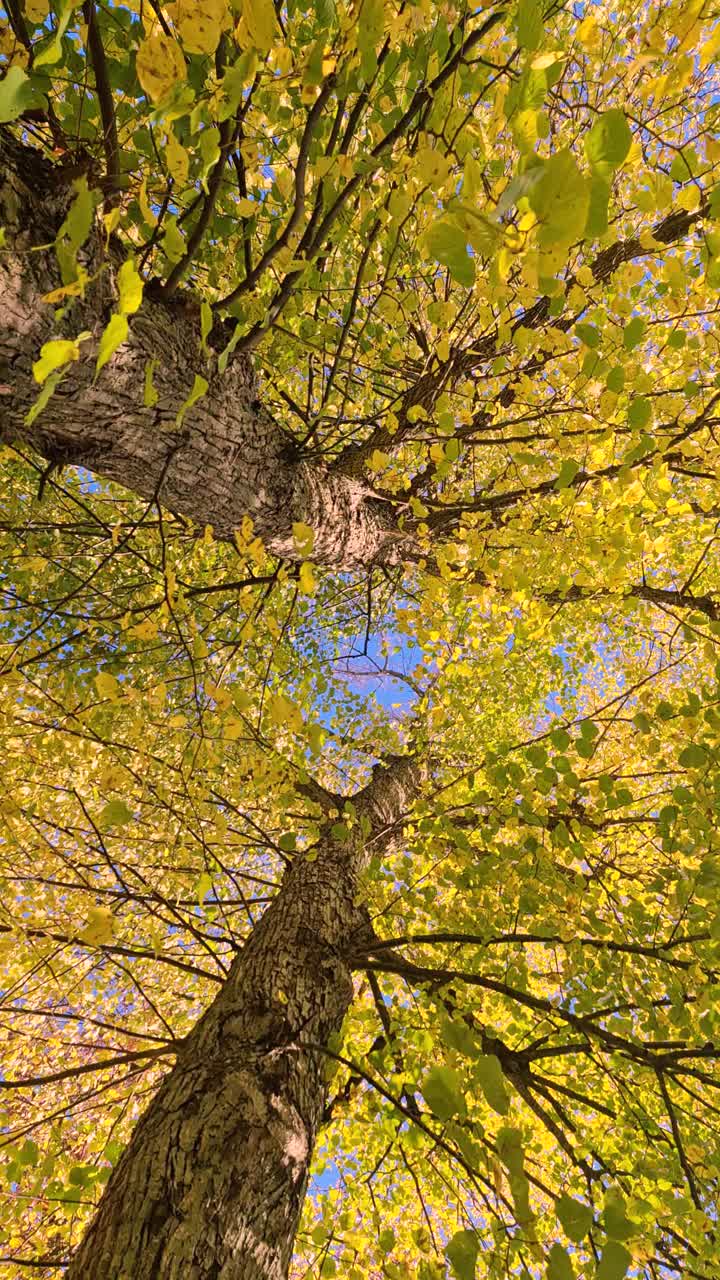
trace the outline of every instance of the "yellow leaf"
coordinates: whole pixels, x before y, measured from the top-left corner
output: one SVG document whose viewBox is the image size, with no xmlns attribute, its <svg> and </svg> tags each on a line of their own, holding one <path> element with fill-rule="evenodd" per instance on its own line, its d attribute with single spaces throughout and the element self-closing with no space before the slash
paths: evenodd
<svg viewBox="0 0 720 1280">
<path fill-rule="evenodd" d="M 182 185 L 187 181 L 189 170 L 189 157 L 187 152 L 177 139 L 171 130 L 167 138 L 164 154 L 168 171 L 176 182 Z"/>
<path fill-rule="evenodd" d="M 279 727 L 286 726 L 293 731 L 299 732 L 303 725 L 302 716 L 296 705 L 282 694 L 272 695 L 268 702 L 268 714 L 271 721 Z"/>
<path fill-rule="evenodd" d="M 61 301 L 68 297 L 80 296 L 84 296 L 84 292 L 85 286 L 88 280 L 88 276 L 82 266 L 78 265 L 78 273 L 77 278 L 66 285 L 60 287 L 43 296 L 42 301 L 50 304 Z"/>
<path fill-rule="evenodd" d="M 143 640 L 148 640 L 156 638 L 158 634 L 158 624 L 149 618 L 147 618 L 132 628 L 130 633 L 137 638 Z"/>
<path fill-rule="evenodd" d="M 437 359 L 442 363 L 444 363 L 448 361 L 450 354 L 450 344 L 446 336 L 437 343 L 436 350 Z"/>
<path fill-rule="evenodd" d="M 127 317 L 122 314 L 113 314 L 100 339 L 96 367 L 96 375 L 107 364 L 121 344 L 127 339 L 129 327 Z"/>
<path fill-rule="evenodd" d="M 35 24 L 40 24 L 47 18 L 49 11 L 49 0 L 26 0 L 24 7 L 25 14 L 29 21 Z"/>
<path fill-rule="evenodd" d="M 304 561 L 300 566 L 299 575 L 299 587 L 301 592 L 309 595 L 313 594 L 316 589 L 316 581 L 314 575 L 312 566 L 308 561 Z"/>
<path fill-rule="evenodd" d="M 119 695 L 120 687 L 118 682 L 115 677 L 108 672 L 100 672 L 95 677 L 94 682 L 98 692 L 101 697 L 114 699 Z"/>
<path fill-rule="evenodd" d="M 89 909 L 87 920 L 82 932 L 78 934 L 78 939 L 82 942 L 92 945 L 103 945 L 111 942 L 114 935 L 114 920 L 110 909 L 97 906 Z"/>
<path fill-rule="evenodd" d="M 231 25 L 231 18 L 225 0 L 177 0 L 168 10 L 185 49 L 191 53 L 208 55 L 214 53 L 219 43 L 222 31 Z"/>
<path fill-rule="evenodd" d="M 388 454 L 376 448 L 370 458 L 368 464 L 369 469 L 374 472 L 380 472 L 386 468 L 390 460 Z"/>
<path fill-rule="evenodd" d="M 292 530 L 296 553 L 307 558 L 311 555 L 314 543 L 314 532 L 308 525 L 301 522 L 294 522 L 292 525 Z"/>
<path fill-rule="evenodd" d="M 244 22 L 253 45 L 262 53 L 268 52 L 279 34 L 272 0 L 243 0 L 242 11 Z"/>
<path fill-rule="evenodd" d="M 427 146 L 419 148 L 414 158 L 414 166 L 422 183 L 429 186 L 434 190 L 438 189 L 447 179 L 450 169 L 450 162 L 442 152 Z"/>
<path fill-rule="evenodd" d="M 123 263 L 118 272 L 117 281 L 119 296 L 119 310 L 122 315 L 132 314 L 138 310 L 141 303 L 143 291 L 143 280 L 136 268 L 134 259 L 130 257 Z"/>
<path fill-rule="evenodd" d="M 115 207 L 102 214 L 102 220 L 107 240 L 117 228 L 119 224 L 121 215 L 121 210 L 119 206 Z"/>
<path fill-rule="evenodd" d="M 49 374 L 69 363 L 79 359 L 79 340 L 54 339 L 47 342 L 42 346 L 39 359 L 33 364 L 33 375 L 36 382 L 43 383 Z"/>
<path fill-rule="evenodd" d="M 158 102 L 168 94 L 176 82 L 185 80 L 186 72 L 185 62 L 179 45 L 175 40 L 161 32 L 155 32 L 140 43 L 136 58 L 136 66 L 138 78 L 144 91 L 153 102 Z"/>
</svg>

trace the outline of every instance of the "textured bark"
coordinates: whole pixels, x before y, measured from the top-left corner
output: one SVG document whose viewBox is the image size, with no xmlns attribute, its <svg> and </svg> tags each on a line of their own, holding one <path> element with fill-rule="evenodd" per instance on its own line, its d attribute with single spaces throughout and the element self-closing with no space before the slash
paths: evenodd
<svg viewBox="0 0 720 1280">
<path fill-rule="evenodd" d="M 118 250 L 94 230 L 82 251 L 83 262 L 95 281 L 63 318 L 42 298 L 61 284 L 54 243 L 73 194 L 69 180 L 39 154 L 0 135 L 0 223 L 6 227 L 8 247 L 0 259 L 0 439 L 28 444 L 52 462 L 82 466 L 190 518 L 201 528 L 211 524 L 219 538 L 230 537 L 248 514 L 267 548 L 276 555 L 297 560 L 291 524 L 299 520 L 314 529 L 313 560 L 344 569 L 375 562 L 392 563 L 401 558 L 403 540 L 394 527 L 387 505 L 376 500 L 361 478 L 339 474 L 298 456 L 295 443 L 260 403 L 250 363 L 245 357 L 232 358 L 224 375 L 219 374 L 215 357 L 200 351 L 199 306 L 186 298 L 162 302 L 147 296 L 139 312 L 130 318 L 130 337 L 94 381 L 98 340 L 112 311 Z M 53 337 L 75 338 L 84 331 L 92 335 L 81 343 L 81 358 L 69 367 L 48 405 L 30 426 L 24 421 L 40 390 L 31 373 L 42 343 Z M 197 373 L 209 382 L 208 392 L 188 411 L 180 428 L 175 424 L 178 411 L 187 398 Z M 152 359 L 158 401 L 151 409 L 143 406 L 144 371 Z"/>
<path fill-rule="evenodd" d="M 415 796 L 423 773 L 411 759 L 395 759 L 387 769 L 377 769 L 369 786 L 355 798 L 356 809 L 369 820 L 370 833 L 342 843 L 325 834 L 313 861 L 299 856 L 288 872 L 280 891 L 239 954 L 220 993 L 184 1042 L 175 1066 L 163 1082 L 108 1183 L 98 1211 L 68 1271 L 68 1280 L 284 1280 L 287 1274 L 316 1136 L 326 1102 L 325 1075 L 327 1060 L 321 1049 L 340 1028 L 354 993 L 348 960 L 369 931 L 367 916 L 357 903 L 358 877 L 377 842 L 384 842 Z"/>
</svg>

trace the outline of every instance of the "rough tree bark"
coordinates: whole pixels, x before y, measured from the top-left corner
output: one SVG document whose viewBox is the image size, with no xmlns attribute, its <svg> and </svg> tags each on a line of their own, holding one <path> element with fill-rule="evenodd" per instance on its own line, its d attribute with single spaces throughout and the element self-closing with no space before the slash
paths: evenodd
<svg viewBox="0 0 720 1280">
<path fill-rule="evenodd" d="M 312 861 L 299 855 L 286 873 L 281 889 L 239 953 L 220 992 L 183 1043 L 176 1062 L 137 1127 L 104 1192 L 99 1209 L 68 1270 L 68 1280 L 283 1280 L 287 1275 L 316 1137 L 326 1100 L 325 1073 L 328 1061 L 322 1050 L 339 1031 L 353 995 L 350 967 L 352 952 L 371 936 L 367 913 L 358 903 L 359 878 L 371 851 L 389 840 L 422 783 L 423 768 L 408 756 L 376 768 L 371 783 L 353 798 L 358 815 L 367 819 L 364 836 L 358 824 L 343 843 L 324 831 Z"/>
<path fill-rule="evenodd" d="M 212 524 L 217 537 L 230 537 L 248 514 L 269 552 L 290 559 L 299 558 L 291 530 L 296 520 L 314 530 L 313 560 L 343 569 L 401 560 L 403 542 L 387 505 L 374 497 L 362 478 L 326 468 L 317 461 L 299 456 L 295 441 L 261 404 L 248 358 L 231 358 L 223 376 L 213 355 L 201 352 L 199 305 L 179 295 L 163 302 L 149 290 L 139 312 L 130 318 L 130 336 L 95 380 L 94 373 L 99 339 L 113 308 L 118 252 L 96 227 L 80 254 L 93 281 L 83 299 L 76 299 L 63 317 L 44 297 L 62 284 L 54 243 L 74 194 L 70 179 L 37 152 L 0 133 L 0 225 L 5 227 L 6 241 L 0 264 L 0 440 L 28 444 L 51 462 L 81 466 L 193 520 L 200 529 Z M 76 338 L 83 331 L 92 335 L 81 343 L 79 360 L 70 365 L 47 406 L 30 426 L 24 421 L 40 390 L 31 373 L 43 342 L 56 337 Z M 176 414 L 187 398 L 197 373 L 209 382 L 208 392 L 187 412 L 179 429 Z M 143 405 L 145 370 L 152 360 L 158 401 L 151 409 Z"/>
</svg>

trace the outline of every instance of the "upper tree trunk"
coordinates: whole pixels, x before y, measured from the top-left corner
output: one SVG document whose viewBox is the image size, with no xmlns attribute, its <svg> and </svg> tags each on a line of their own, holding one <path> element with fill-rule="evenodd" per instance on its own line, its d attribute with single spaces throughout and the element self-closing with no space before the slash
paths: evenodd
<svg viewBox="0 0 720 1280">
<path fill-rule="evenodd" d="M 284 1280 L 287 1274 L 316 1136 L 326 1101 L 324 1047 L 339 1030 L 353 994 L 348 958 L 369 929 L 365 912 L 357 905 L 358 877 L 374 842 L 383 842 L 415 795 L 422 771 L 410 759 L 399 759 L 377 773 L 369 786 L 355 798 L 356 808 L 370 820 L 371 835 L 364 841 L 357 829 L 344 844 L 325 834 L 314 861 L 298 854 L 275 899 L 237 957 L 220 993 L 184 1042 L 177 1061 L 135 1131 L 104 1192 L 99 1209 L 68 1271 L 68 1280 Z"/>
<path fill-rule="evenodd" d="M 0 133 L 0 224 L 6 227 L 7 243 L 0 260 L 0 440 L 26 442 L 51 461 L 82 466 L 190 518 L 201 528 L 212 524 L 218 537 L 230 537 L 248 514 L 268 550 L 282 557 L 298 558 L 292 535 L 292 523 L 299 520 L 314 529 L 313 560 L 343 568 L 398 560 L 403 539 L 388 520 L 387 505 L 373 499 L 362 480 L 336 473 L 297 457 L 293 440 L 259 403 L 249 360 L 232 358 L 224 376 L 218 374 L 215 358 L 201 353 L 199 307 L 182 299 L 166 303 L 146 298 L 139 312 L 130 318 L 130 337 L 93 382 L 97 343 L 113 308 L 115 246 L 105 255 L 102 235 L 94 230 L 80 255 L 92 275 L 105 266 L 84 300 L 76 300 L 63 320 L 55 322 L 55 306 L 42 298 L 61 284 L 54 247 L 28 252 L 34 246 L 52 246 L 73 194 L 61 170 Z M 84 330 L 94 335 L 81 344 L 81 360 L 71 365 L 49 403 L 31 426 L 24 421 L 40 390 L 31 373 L 42 343 L 55 336 L 74 338 Z M 188 411 L 180 430 L 176 425 L 177 412 L 187 398 L 197 373 L 209 381 L 208 393 Z M 154 383 L 159 399 L 151 409 L 143 406 L 145 367 L 155 360 Z"/>
</svg>

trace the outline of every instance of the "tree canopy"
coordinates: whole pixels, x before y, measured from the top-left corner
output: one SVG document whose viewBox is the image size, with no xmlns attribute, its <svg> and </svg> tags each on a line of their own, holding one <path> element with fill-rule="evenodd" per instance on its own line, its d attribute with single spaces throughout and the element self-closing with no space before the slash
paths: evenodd
<svg viewBox="0 0 720 1280">
<path fill-rule="evenodd" d="M 629 5 L 346 0 L 86 1 L 4 0 L 0 30 L 2 130 L 0 360 L 3 591 L 0 620 L 2 1062 L 0 1255 L 10 1274 L 62 1275 L 140 1118 L 293 870 L 340 848 L 354 860 L 353 898 L 368 926 L 343 944 L 354 992 L 341 1028 L 318 1044 L 292 1021 L 294 995 L 274 990 L 276 1009 L 289 1008 L 288 1053 L 310 1052 L 323 1067 L 322 1118 L 290 1276 L 385 1280 L 668 1280 L 717 1276 L 720 1049 L 720 475 L 718 17 L 707 0 Z M 281 1270 L 222 1272 L 274 1280 Z"/>
</svg>

